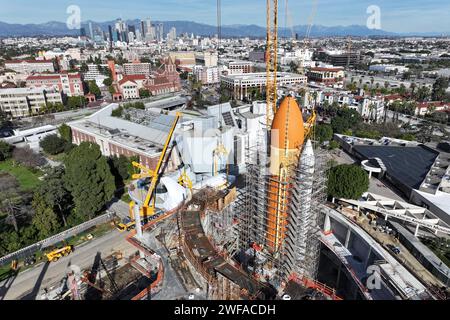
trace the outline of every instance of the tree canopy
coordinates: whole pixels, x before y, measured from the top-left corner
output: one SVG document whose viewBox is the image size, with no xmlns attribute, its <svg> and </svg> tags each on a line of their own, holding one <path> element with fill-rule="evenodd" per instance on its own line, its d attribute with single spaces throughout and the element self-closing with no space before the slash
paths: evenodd
<svg viewBox="0 0 450 320">
<path fill-rule="evenodd" d="M 448 89 L 449 85 L 449 78 L 439 77 L 435 82 L 433 86 L 432 93 L 432 99 L 435 101 L 439 101 L 444 100 L 444 99 L 446 95 L 446 90 Z"/>
<path fill-rule="evenodd" d="M 0 141 L 0 161 L 3 161 L 11 157 L 13 149 L 13 146 L 1 140 Z"/>
<path fill-rule="evenodd" d="M 49 135 L 43 138 L 40 142 L 40 147 L 47 153 L 51 155 L 55 155 L 60 153 L 64 151 L 67 143 L 64 139 L 59 137 L 55 134 L 51 135 Z"/>
<path fill-rule="evenodd" d="M 71 128 L 66 124 L 62 124 L 58 129 L 58 131 L 61 137 L 62 138 L 67 142 L 72 143 L 72 135 Z"/>
<path fill-rule="evenodd" d="M 76 148 L 71 151 L 67 156 L 65 160 L 66 172 L 64 179 L 67 188 L 71 193 L 74 201 L 76 214 L 82 217 L 87 217 L 90 219 L 96 215 L 112 198 L 115 190 L 115 184 L 114 177 L 111 173 L 110 168 L 105 157 L 101 154 L 99 146 L 95 144 L 87 142 L 83 142 Z"/>
<path fill-rule="evenodd" d="M 95 95 L 97 98 L 101 96 L 101 92 L 98 86 L 95 81 L 91 80 L 93 81 L 88 81 L 88 84 L 89 92 Z"/>
<path fill-rule="evenodd" d="M 354 199 L 358 199 L 368 190 L 369 186 L 369 178 L 367 173 L 363 169 L 356 165 L 343 164 L 334 167 L 329 170 L 328 179 L 327 189 L 330 196 L 337 198 Z"/>
<path fill-rule="evenodd" d="M 333 137 L 333 130 L 331 126 L 329 125 L 324 124 L 320 124 L 316 127 L 315 131 L 316 130 L 315 134 L 320 143 L 322 143 L 325 141 L 330 141 Z"/>
</svg>

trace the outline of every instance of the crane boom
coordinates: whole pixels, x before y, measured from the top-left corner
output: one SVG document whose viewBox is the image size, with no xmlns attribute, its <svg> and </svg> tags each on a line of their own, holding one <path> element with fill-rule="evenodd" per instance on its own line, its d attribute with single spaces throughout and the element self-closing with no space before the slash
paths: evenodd
<svg viewBox="0 0 450 320">
<path fill-rule="evenodd" d="M 276 111 L 277 95 L 277 85 L 278 49 L 278 0 L 267 0 L 267 37 L 266 60 L 266 71 L 267 75 L 266 84 L 266 100 L 267 104 L 266 115 L 266 124 L 268 129 L 270 129 L 274 115 Z"/>
<path fill-rule="evenodd" d="M 148 192 L 145 200 L 143 204 L 143 207 L 150 207 L 150 202 L 153 198 L 154 201 L 154 192 L 156 188 L 156 186 L 160 176 L 160 170 L 165 157 L 177 124 L 181 116 L 181 113 L 177 113 L 174 121 L 170 130 L 162 151 L 156 167 L 154 171 L 153 172 L 152 178 Z"/>
</svg>

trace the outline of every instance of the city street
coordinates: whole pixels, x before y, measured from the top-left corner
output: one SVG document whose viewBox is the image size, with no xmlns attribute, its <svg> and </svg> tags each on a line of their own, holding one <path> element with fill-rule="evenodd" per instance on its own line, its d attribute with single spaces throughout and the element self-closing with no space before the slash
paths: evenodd
<svg viewBox="0 0 450 320">
<path fill-rule="evenodd" d="M 68 256 L 50 264 L 40 263 L 33 268 L 20 273 L 14 281 L 8 290 L 9 284 L 5 288 L 5 284 L 12 280 L 6 280 L 0 283 L 0 295 L 6 300 L 10 300 L 22 298 L 25 299 L 35 299 L 39 297 L 42 289 L 58 284 L 68 271 L 71 265 L 76 265 L 82 269 L 90 267 L 93 262 L 97 252 L 101 252 L 103 258 L 118 250 L 122 251 L 124 257 L 128 256 L 136 249 L 125 240 L 126 233 L 119 233 L 116 229 L 112 231 L 98 239 L 94 239 L 87 243 L 75 248 L 74 252 Z"/>
</svg>

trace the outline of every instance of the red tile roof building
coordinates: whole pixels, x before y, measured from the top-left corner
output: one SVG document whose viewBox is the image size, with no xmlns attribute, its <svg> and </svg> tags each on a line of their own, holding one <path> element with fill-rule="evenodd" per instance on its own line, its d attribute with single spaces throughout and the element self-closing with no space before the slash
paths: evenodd
<svg viewBox="0 0 450 320">
<path fill-rule="evenodd" d="M 59 74 L 46 74 L 32 75 L 26 78 L 26 87 L 51 87 L 55 88 L 59 91 L 62 92 L 68 96 L 83 96 L 84 94 L 83 82 L 80 73 L 63 73 Z"/>
</svg>

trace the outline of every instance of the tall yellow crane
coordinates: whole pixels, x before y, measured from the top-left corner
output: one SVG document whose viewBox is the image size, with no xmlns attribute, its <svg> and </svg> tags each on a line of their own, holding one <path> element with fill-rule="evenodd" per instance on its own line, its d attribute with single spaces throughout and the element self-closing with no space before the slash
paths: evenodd
<svg viewBox="0 0 450 320">
<path fill-rule="evenodd" d="M 152 179 L 145 199 L 141 206 L 140 211 L 140 216 L 146 217 L 154 215 L 155 211 L 155 203 L 156 199 L 155 195 L 156 187 L 160 177 L 161 173 L 160 171 L 166 155 L 175 130 L 179 120 L 181 116 L 181 113 L 177 112 L 166 140 L 159 159 L 154 171 L 136 162 L 132 163 L 134 167 L 141 169 L 141 173 L 132 175 L 132 179 L 140 179 L 148 177 Z M 133 208 L 136 204 L 133 200 L 130 203 L 130 217 L 134 220 L 133 213 Z"/>
<path fill-rule="evenodd" d="M 278 0 L 267 0 L 267 37 L 266 60 L 266 70 L 267 74 L 266 91 L 267 112 L 266 119 L 267 128 L 270 129 L 273 119 L 273 117 L 277 109 L 277 85 L 278 49 Z M 305 128 L 305 136 L 310 138 L 313 134 L 313 130 L 317 117 L 314 105 L 311 117 L 307 120 Z M 313 0 L 313 5 L 312 12 L 309 18 L 308 29 L 305 38 L 305 44 L 304 48 L 306 49 L 307 42 L 307 38 L 309 38 L 317 8 L 317 0 Z M 288 4 L 286 1 L 286 9 Z"/>
<path fill-rule="evenodd" d="M 277 106 L 277 78 L 278 56 L 277 49 L 278 51 L 278 0 L 267 0 L 267 37 L 266 60 L 266 71 L 267 75 L 266 86 L 266 100 L 267 104 L 266 115 L 266 124 L 268 129 L 270 129 Z"/>
</svg>

